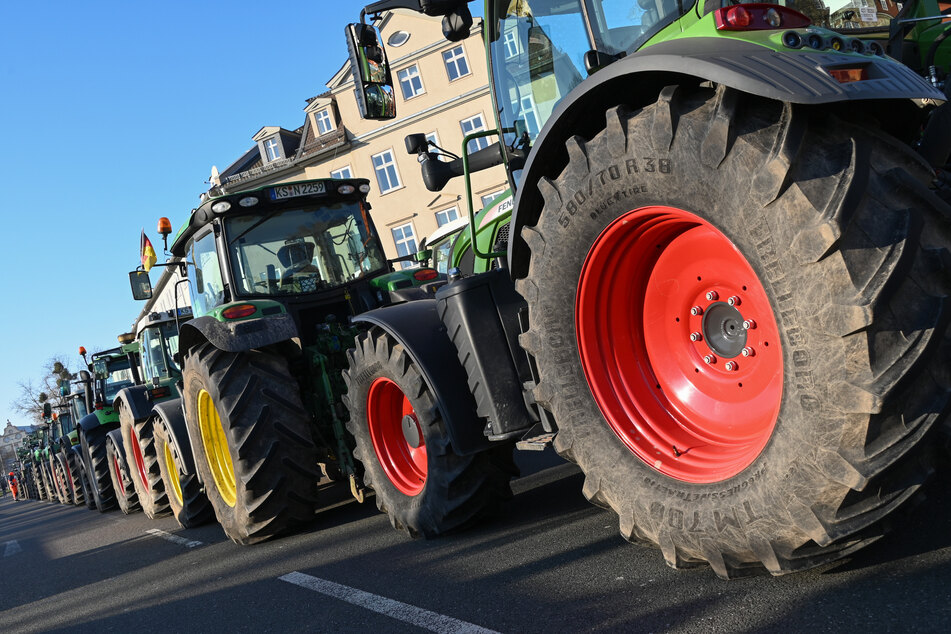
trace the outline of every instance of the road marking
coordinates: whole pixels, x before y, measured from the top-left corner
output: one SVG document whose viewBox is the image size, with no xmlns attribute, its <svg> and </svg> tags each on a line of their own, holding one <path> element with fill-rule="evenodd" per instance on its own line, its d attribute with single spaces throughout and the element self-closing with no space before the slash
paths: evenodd
<svg viewBox="0 0 951 634">
<path fill-rule="evenodd" d="M 300 586 L 416 626 L 442 634 L 499 634 L 493 630 L 394 600 L 381 596 L 294 571 L 279 578 L 280 580 Z"/>
<path fill-rule="evenodd" d="M 189 548 L 193 548 L 205 545 L 200 541 L 191 540 L 157 529 L 148 529 L 146 533 Z"/>
<path fill-rule="evenodd" d="M 4 553 L 4 557 L 8 557 L 16 554 L 22 551 L 22 549 L 16 540 L 12 540 L 6 542 Z"/>
</svg>

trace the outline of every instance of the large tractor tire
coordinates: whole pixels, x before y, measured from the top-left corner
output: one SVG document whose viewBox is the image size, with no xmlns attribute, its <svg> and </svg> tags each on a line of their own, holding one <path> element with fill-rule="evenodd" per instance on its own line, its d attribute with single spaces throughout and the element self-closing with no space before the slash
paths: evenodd
<svg viewBox="0 0 951 634">
<path fill-rule="evenodd" d="M 99 427 L 88 431 L 80 431 L 80 442 L 86 475 L 86 479 L 94 506 L 98 511 L 104 513 L 117 507 L 116 495 L 112 487 L 109 461 L 106 450 L 107 429 Z"/>
<path fill-rule="evenodd" d="M 343 374 L 349 390 L 343 399 L 351 414 L 347 426 L 356 441 L 354 456 L 364 467 L 364 483 L 373 488 L 379 510 L 387 514 L 393 527 L 414 536 L 432 537 L 467 527 L 482 518 L 497 513 L 502 503 L 512 497 L 510 482 L 516 471 L 512 456 L 513 444 L 504 443 L 473 455 L 461 456 L 454 452 L 446 427 L 435 404 L 432 390 L 404 348 L 378 327 L 358 336 L 355 349 L 348 351 L 350 368 Z"/>
<path fill-rule="evenodd" d="M 84 505 L 86 500 L 85 489 L 81 468 L 81 461 L 78 455 L 68 449 L 62 455 L 67 470 L 71 491 L 72 503 L 77 506 Z"/>
<path fill-rule="evenodd" d="M 58 499 L 62 504 L 73 505 L 72 489 L 68 467 L 65 463 L 65 458 L 62 453 L 57 453 L 54 457 L 51 465 L 56 483 Z"/>
<path fill-rule="evenodd" d="M 80 480 L 83 490 L 84 499 L 86 507 L 91 510 L 97 510 L 96 498 L 91 485 L 84 458 L 80 454 L 78 463 L 80 472 Z"/>
<path fill-rule="evenodd" d="M 106 453 L 108 462 L 110 479 L 117 504 L 122 513 L 128 515 L 140 511 L 141 507 L 136 494 L 135 488 L 132 483 L 132 479 L 130 471 L 124 463 L 122 458 L 123 448 L 118 448 L 111 437 L 106 438 Z"/>
<path fill-rule="evenodd" d="M 706 561 L 724 579 L 760 569 L 781 575 L 846 556 L 882 535 L 884 522 L 916 494 L 932 473 L 937 429 L 946 422 L 949 405 L 949 254 L 951 210 L 929 191 L 930 172 L 918 156 L 865 120 L 858 126 L 824 108 L 808 108 L 756 98 L 727 89 L 667 87 L 653 105 L 635 110 L 619 107 L 607 110 L 605 128 L 588 140 L 575 136 L 567 142 L 567 165 L 557 178 L 538 183 L 545 204 L 537 224 L 521 232 L 531 251 L 529 274 L 516 285 L 529 304 L 530 329 L 519 341 L 535 358 L 540 376 L 534 396 L 557 420 L 556 450 L 583 469 L 587 499 L 617 511 L 624 538 L 654 543 L 674 568 Z"/>
<path fill-rule="evenodd" d="M 154 446 L 158 456 L 158 464 L 164 488 L 167 492 L 170 509 L 177 522 L 184 528 L 193 528 L 215 520 L 214 510 L 203 489 L 196 474 L 186 473 L 182 466 L 183 462 L 175 448 L 174 444 L 170 442 L 165 429 L 161 423 L 156 423 L 153 428 Z"/>
<path fill-rule="evenodd" d="M 170 514 L 169 501 L 162 480 L 154 438 L 154 417 L 136 421 L 126 403 L 120 403 L 119 410 L 120 427 L 127 461 L 133 486 L 142 511 L 151 519 Z"/>
<path fill-rule="evenodd" d="M 317 486 L 320 476 L 316 448 L 310 434 L 308 416 L 302 405 L 297 381 L 290 375 L 285 358 L 264 351 L 252 350 L 236 353 L 224 352 L 205 342 L 186 356 L 183 376 L 186 420 L 191 438 L 199 444 L 195 449 L 196 465 L 218 520 L 228 537 L 237 543 L 247 545 L 265 540 L 314 519 L 317 500 Z"/>
</svg>

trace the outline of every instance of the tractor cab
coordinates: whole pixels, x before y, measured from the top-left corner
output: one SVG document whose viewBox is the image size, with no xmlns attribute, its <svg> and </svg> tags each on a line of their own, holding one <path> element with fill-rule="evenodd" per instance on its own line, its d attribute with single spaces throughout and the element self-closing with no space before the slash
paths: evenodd
<svg viewBox="0 0 951 634">
<path fill-rule="evenodd" d="M 394 275 L 386 259 L 365 199 L 370 184 L 364 179 L 321 179 L 270 186 L 255 190 L 210 197 L 193 214 L 175 238 L 170 251 L 187 262 L 189 288 L 195 318 L 209 316 L 224 323 L 286 315 L 291 317 L 304 345 L 314 342 L 322 325 L 328 321 L 346 324 L 349 317 L 373 308 L 388 300 L 378 279 Z M 419 286 L 418 271 L 406 271 L 402 285 L 390 280 L 391 286 Z"/>
<path fill-rule="evenodd" d="M 154 402 L 178 394 L 175 385 L 181 375 L 181 357 L 179 353 L 179 329 L 181 324 L 190 320 L 193 312 L 189 306 L 170 311 L 152 312 L 140 321 L 136 338 L 140 345 L 142 379 L 149 392 L 150 400 Z"/>
<path fill-rule="evenodd" d="M 137 344 L 131 344 L 92 354 L 92 360 L 89 364 L 94 376 L 94 392 L 93 396 L 95 409 L 110 409 L 115 397 L 121 389 L 137 384 L 139 380 L 135 360 L 138 350 Z"/>
</svg>

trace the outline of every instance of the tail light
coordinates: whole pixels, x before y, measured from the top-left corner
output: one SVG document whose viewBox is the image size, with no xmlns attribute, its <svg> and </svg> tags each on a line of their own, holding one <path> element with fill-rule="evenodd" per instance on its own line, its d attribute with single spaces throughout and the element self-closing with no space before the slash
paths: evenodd
<svg viewBox="0 0 951 634">
<path fill-rule="evenodd" d="M 149 392 L 152 399 L 162 398 L 170 395 L 170 388 L 167 386 L 163 387 L 155 388 Z"/>
<path fill-rule="evenodd" d="M 438 277 L 438 272 L 434 269 L 425 269 L 421 269 L 413 273 L 414 278 L 418 281 L 427 281 L 432 280 Z"/>
<path fill-rule="evenodd" d="M 254 304 L 238 304 L 222 311 L 222 316 L 227 319 L 237 319 L 250 316 L 256 312 L 257 308 Z"/>
<path fill-rule="evenodd" d="M 722 8 L 715 11 L 714 16 L 717 29 L 731 31 L 760 30 L 770 30 L 782 28 L 805 28 L 811 24 L 810 18 L 790 8 L 776 5 L 761 3 L 740 4 Z"/>
<path fill-rule="evenodd" d="M 856 67 L 851 67 L 831 69 L 826 69 L 829 74 L 840 83 L 849 83 L 859 81 L 863 81 L 868 79 L 868 71 L 866 66 L 858 66 Z"/>
</svg>

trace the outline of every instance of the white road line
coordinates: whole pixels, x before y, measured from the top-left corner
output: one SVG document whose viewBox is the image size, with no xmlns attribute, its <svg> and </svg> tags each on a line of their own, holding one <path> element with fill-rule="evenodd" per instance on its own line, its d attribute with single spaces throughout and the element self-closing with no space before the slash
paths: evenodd
<svg viewBox="0 0 951 634">
<path fill-rule="evenodd" d="M 8 557 L 16 554 L 22 551 L 22 549 L 16 540 L 12 540 L 6 542 L 4 553 L 4 557 Z"/>
<path fill-rule="evenodd" d="M 193 548 L 205 545 L 200 541 L 191 540 L 157 529 L 150 529 L 145 532 L 147 533 L 174 543 L 182 545 L 188 548 Z"/>
<path fill-rule="evenodd" d="M 493 630 L 394 600 L 295 571 L 278 578 L 280 580 L 297 585 L 413 625 L 442 634 L 499 634 Z"/>
</svg>

